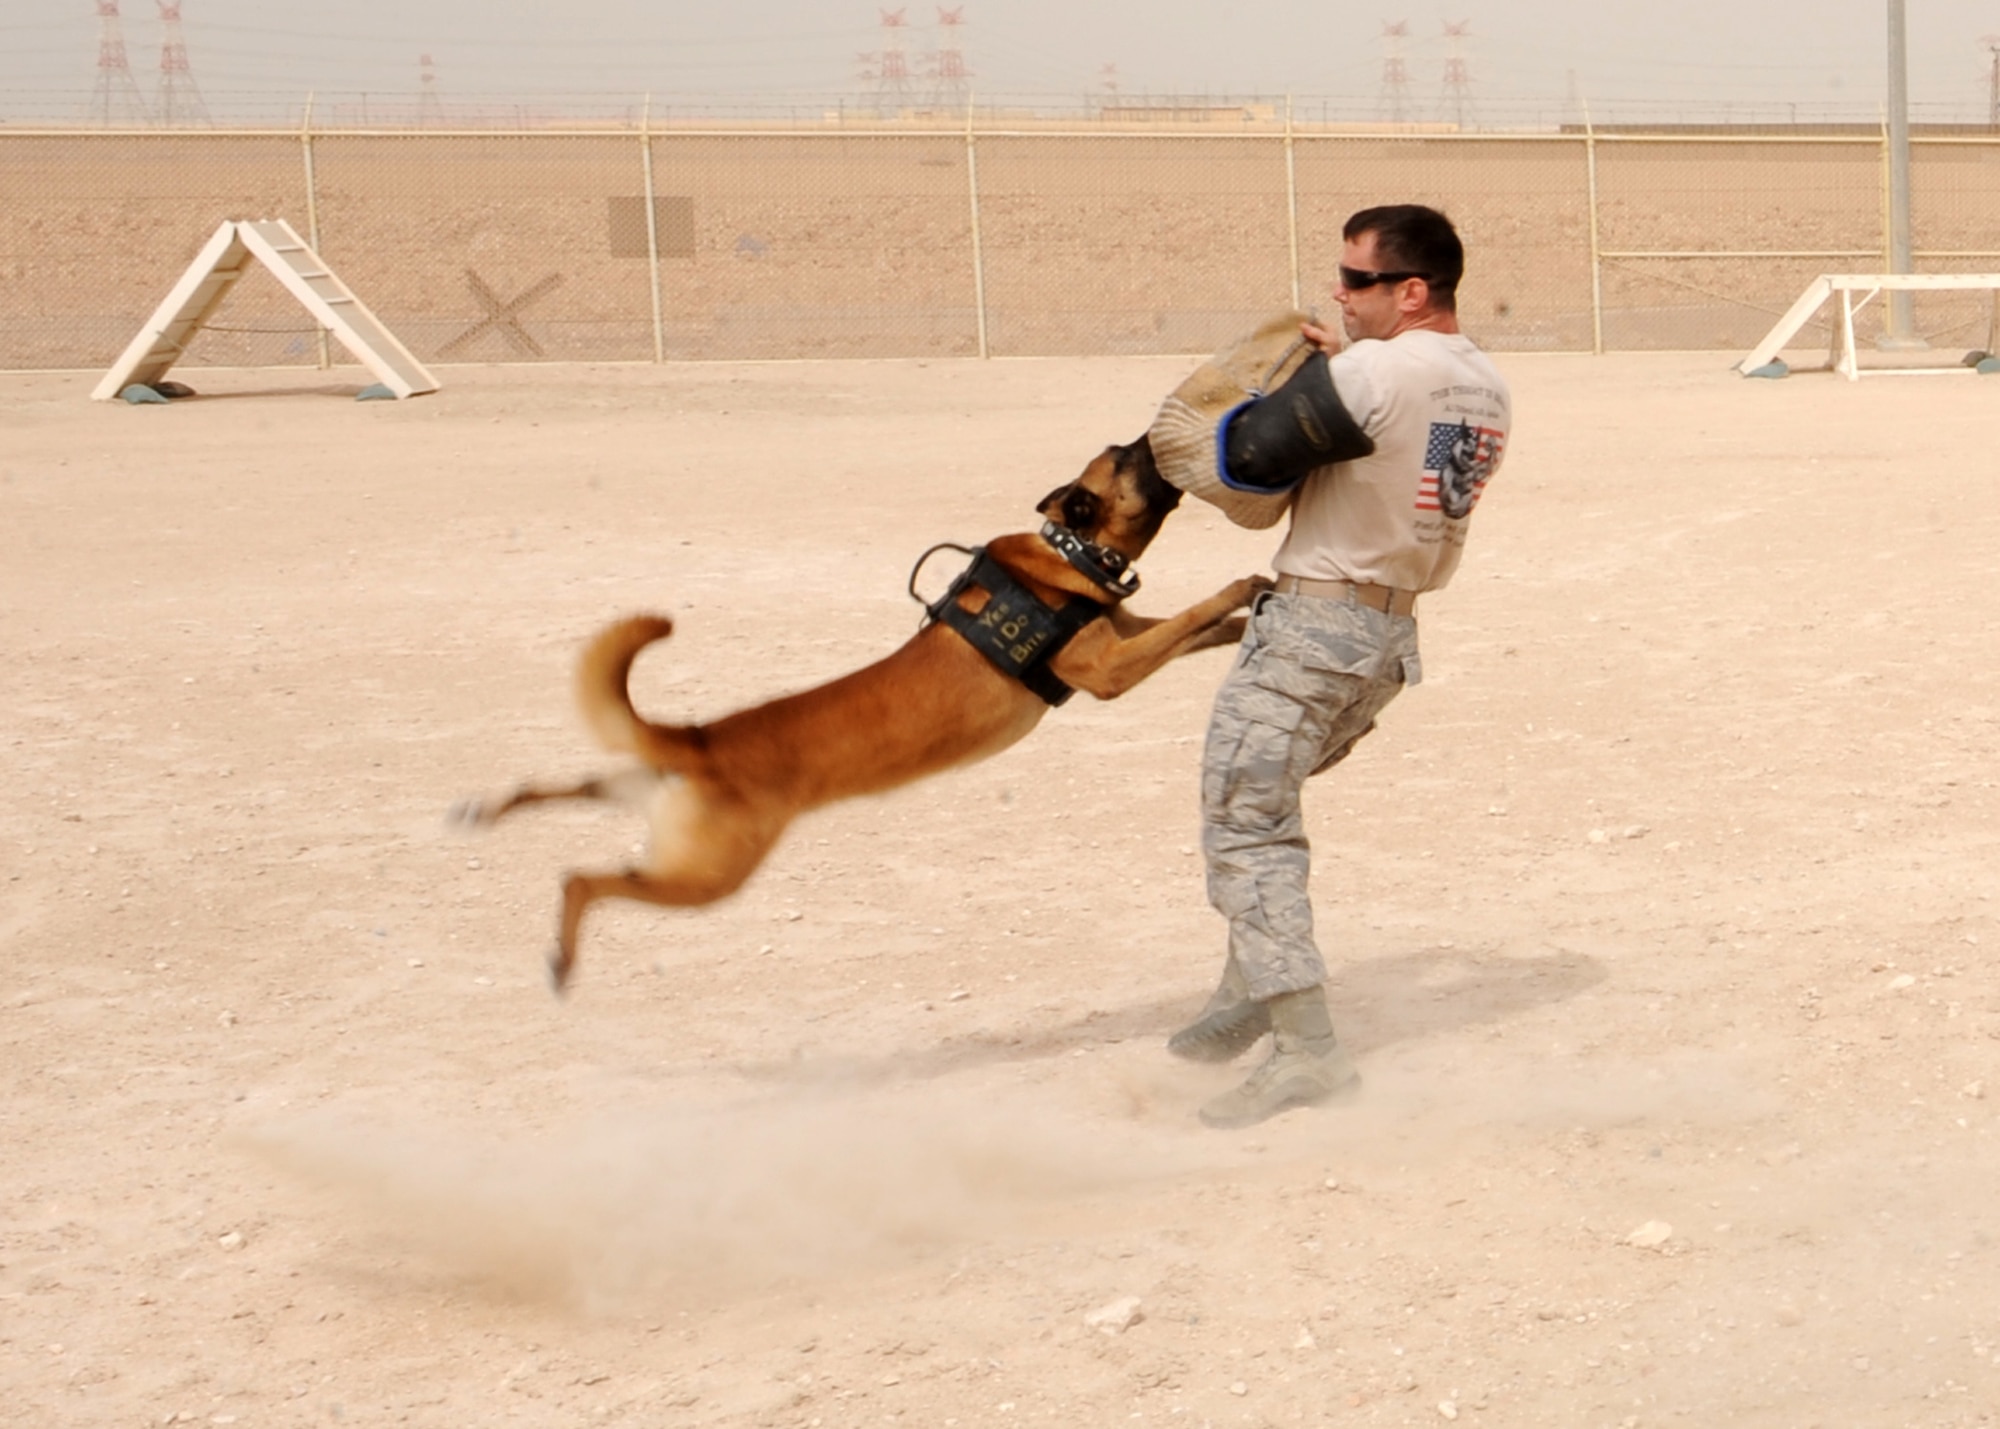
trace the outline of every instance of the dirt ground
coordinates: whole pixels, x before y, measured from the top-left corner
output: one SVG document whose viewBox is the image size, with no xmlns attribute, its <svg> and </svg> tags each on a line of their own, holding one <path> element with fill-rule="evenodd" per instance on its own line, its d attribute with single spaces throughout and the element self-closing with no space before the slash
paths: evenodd
<svg viewBox="0 0 2000 1429">
<path fill-rule="evenodd" d="M 1741 380 L 1710 355 L 1508 358 L 1518 429 L 1457 581 L 1422 610 L 1426 678 L 1308 802 L 1332 1005 L 1368 1083 L 1359 1103 L 1225 1135 L 1200 1128 L 1193 1108 L 1241 1071 L 1175 1064 L 1162 1038 L 1206 996 L 1221 953 L 1195 850 L 1199 737 L 1226 654 L 1194 655 L 1113 704 L 1079 698 L 994 762 L 805 820 L 740 896 L 695 913 L 619 905 L 595 916 L 566 1002 L 542 976 L 560 872 L 621 859 L 641 828 L 624 812 L 538 811 L 474 840 L 444 826 L 453 799 L 603 767 L 569 702 L 572 658 L 599 622 L 643 607 L 672 611 L 680 630 L 636 672 L 639 705 L 661 717 L 702 718 L 851 669 L 915 629 L 909 569 L 924 547 L 1033 527 L 1032 504 L 1105 443 L 1137 434 L 1189 359 L 446 369 L 436 396 L 357 405 L 362 372 L 177 371 L 204 395 L 166 408 L 87 402 L 96 374 L 0 375 L 0 737 L 11 778 L 0 808 L 0 1420 L 30 1425 L 1027 1426 L 1034 1425 L 1949 1426 L 2000 1418 L 2000 985 L 1994 972 L 2000 633 L 1993 621 L 1999 384 L 1968 377 Z M 1140 610 L 1166 612 L 1266 563 L 1276 542 L 1190 502 L 1144 559 Z"/>
</svg>

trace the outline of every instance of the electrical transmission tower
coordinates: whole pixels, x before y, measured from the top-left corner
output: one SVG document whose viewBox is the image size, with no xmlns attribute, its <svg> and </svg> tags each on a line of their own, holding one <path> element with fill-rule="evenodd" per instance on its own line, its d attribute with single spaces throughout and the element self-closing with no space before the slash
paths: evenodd
<svg viewBox="0 0 2000 1429">
<path fill-rule="evenodd" d="M 144 124 L 147 119 L 146 106 L 129 65 L 117 0 L 97 0 L 96 11 L 99 18 L 99 40 L 96 77 L 89 121 L 103 126 Z"/>
<path fill-rule="evenodd" d="M 910 103 L 911 77 L 906 46 L 907 26 L 907 10 L 879 10 L 883 49 L 859 57 L 863 64 L 862 79 L 872 83 L 874 103 L 878 116 L 892 117 L 901 113 Z"/>
<path fill-rule="evenodd" d="M 1444 67 L 1441 95 L 1441 108 L 1461 130 L 1465 127 L 1471 108 L 1472 77 L 1465 55 L 1465 43 L 1470 35 L 1470 21 L 1444 22 L 1447 56 Z"/>
<path fill-rule="evenodd" d="M 1382 35 L 1384 50 L 1380 100 L 1382 117 L 1392 123 L 1403 123 L 1409 119 L 1410 80 L 1405 55 L 1405 46 L 1409 32 L 1409 21 L 1383 22 Z"/>
<path fill-rule="evenodd" d="M 211 118 L 193 76 L 181 28 L 181 0 L 157 0 L 163 31 L 157 108 L 160 124 L 168 127 L 211 124 Z"/>
<path fill-rule="evenodd" d="M 938 109 L 963 110 L 970 103 L 972 74 L 967 65 L 962 34 L 965 6 L 954 9 L 937 7 L 937 43 L 930 62 L 931 107 Z"/>
<path fill-rule="evenodd" d="M 441 123 L 442 109 L 437 87 L 437 78 L 432 54 L 424 53 L 419 56 L 420 76 L 420 87 L 418 99 L 418 123 L 422 126 L 434 126 Z"/>
</svg>

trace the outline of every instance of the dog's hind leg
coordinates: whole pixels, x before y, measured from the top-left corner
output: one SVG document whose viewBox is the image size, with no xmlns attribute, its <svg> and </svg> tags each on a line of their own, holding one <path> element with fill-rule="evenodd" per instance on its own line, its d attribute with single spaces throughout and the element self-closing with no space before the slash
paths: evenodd
<svg viewBox="0 0 2000 1429">
<path fill-rule="evenodd" d="M 572 872 L 565 880 L 557 942 L 548 959 L 554 988 L 561 994 L 575 965 L 580 926 L 587 909 L 601 898 L 625 898 L 658 905 L 686 907 L 711 904 L 736 891 L 750 877 L 782 835 L 789 820 L 783 811 L 756 808 L 707 787 L 680 780 L 658 782 L 650 817 L 652 847 L 644 865 L 609 873 Z"/>
<path fill-rule="evenodd" d="M 453 805 L 447 814 L 448 822 L 467 827 L 488 827 L 516 809 L 543 802 L 581 800 L 635 804 L 658 782 L 658 777 L 649 771 L 635 770 L 602 777 L 592 777 L 571 785 L 553 786 L 522 786 L 509 795 L 498 799 L 467 798 Z"/>
<path fill-rule="evenodd" d="M 562 906 L 557 942 L 548 957 L 552 986 L 559 995 L 565 990 L 576 960 L 579 933 L 585 913 L 591 905 L 603 898 L 622 898 L 668 906 L 699 906 L 717 901 L 735 890 L 755 865 L 755 860 L 743 870 L 655 873 L 630 868 L 616 873 L 571 873 L 564 881 Z"/>
</svg>

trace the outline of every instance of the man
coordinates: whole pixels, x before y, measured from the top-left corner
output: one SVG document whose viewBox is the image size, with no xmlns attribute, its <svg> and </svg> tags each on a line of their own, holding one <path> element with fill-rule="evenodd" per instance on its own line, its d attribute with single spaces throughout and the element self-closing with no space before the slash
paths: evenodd
<svg viewBox="0 0 2000 1429">
<path fill-rule="evenodd" d="M 1313 939 L 1300 787 L 1344 758 L 1403 686 L 1419 681 L 1416 598 L 1446 585 L 1459 562 L 1473 508 L 1499 463 L 1510 425 L 1509 390 L 1489 360 L 1458 329 L 1454 295 L 1464 267 L 1461 242 L 1445 215 L 1415 204 L 1356 212 L 1345 225 L 1336 300 L 1348 345 L 1313 320 L 1298 325 L 1314 351 L 1266 396 L 1245 380 L 1240 401 L 1207 427 L 1215 483 L 1189 484 L 1245 525 L 1267 524 L 1288 510 L 1289 529 L 1274 559 L 1277 586 L 1254 603 L 1238 658 L 1215 700 L 1202 769 L 1203 843 L 1210 901 L 1228 921 L 1228 950 L 1220 986 L 1198 1018 L 1169 1039 L 1172 1052 L 1197 1061 L 1228 1061 L 1270 1031 L 1272 1052 L 1240 1085 L 1203 1106 L 1200 1119 L 1217 1128 L 1251 1125 L 1292 1106 L 1324 1103 L 1357 1091 L 1359 1075 L 1334 1035 L 1324 994 L 1325 965 Z M 1184 435 L 1191 412 L 1228 387 L 1211 364 L 1205 384 L 1194 379 L 1164 405 L 1154 438 L 1164 474 L 1179 479 L 1174 414 Z"/>
</svg>

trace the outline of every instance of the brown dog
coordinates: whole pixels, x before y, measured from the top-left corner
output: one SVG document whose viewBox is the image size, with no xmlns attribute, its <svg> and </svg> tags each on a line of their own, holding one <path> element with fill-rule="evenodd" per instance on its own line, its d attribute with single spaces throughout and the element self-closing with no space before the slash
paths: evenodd
<svg viewBox="0 0 2000 1429">
<path fill-rule="evenodd" d="M 452 811 L 460 822 L 484 827 L 523 805 L 554 799 L 621 799 L 644 803 L 653 839 L 643 864 L 617 872 L 569 874 L 565 882 L 557 943 L 549 958 L 554 985 L 561 991 L 574 967 L 580 923 L 592 902 L 610 896 L 684 907 L 711 903 L 738 889 L 799 813 L 836 800 L 886 790 L 952 766 L 990 757 L 1027 735 L 1050 707 L 1043 697 L 999 669 L 945 621 L 932 622 L 887 658 L 824 685 L 695 726 L 656 725 L 636 715 L 626 680 L 635 656 L 673 628 L 664 616 L 639 615 L 614 623 L 595 636 L 580 661 L 575 692 L 588 724 L 606 749 L 636 756 L 641 768 L 560 788 L 524 787 L 499 801 L 467 801 Z M 1182 496 L 1156 470 L 1148 442 L 1109 448 L 1037 507 L 1062 533 L 1004 535 L 985 547 L 988 557 L 1043 603 L 1089 619 L 1047 662 L 1056 678 L 1103 700 L 1118 697 L 1180 654 L 1241 638 L 1242 620 L 1230 617 L 1270 583 L 1262 576 L 1240 579 L 1177 616 L 1151 620 L 1126 613 L 1117 576 L 1145 549 Z M 956 596 L 959 608 L 977 615 L 990 595 L 975 585 Z M 1088 553 L 1079 565 L 1054 542 L 1075 536 Z"/>
</svg>

